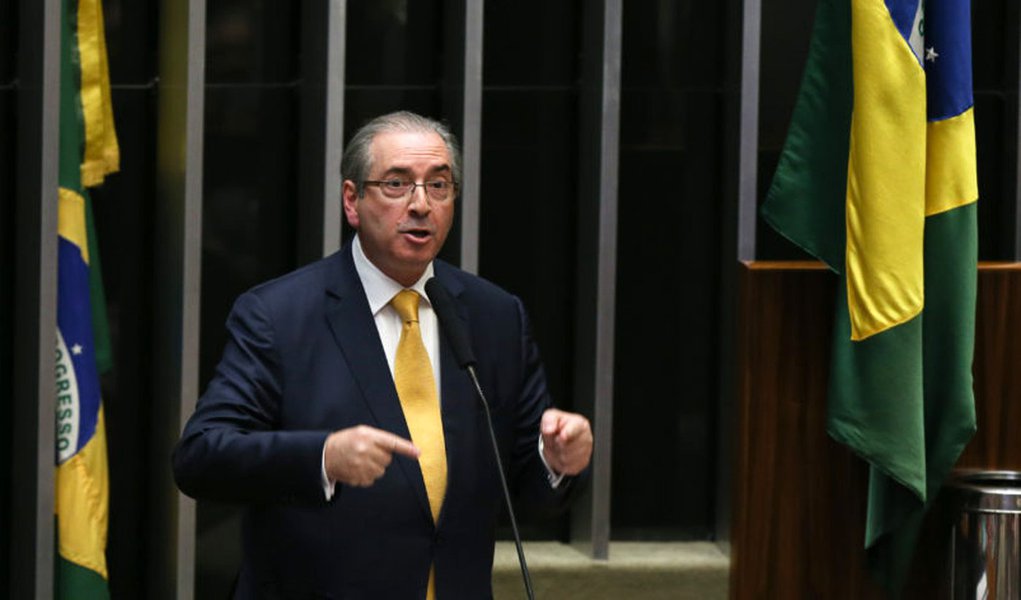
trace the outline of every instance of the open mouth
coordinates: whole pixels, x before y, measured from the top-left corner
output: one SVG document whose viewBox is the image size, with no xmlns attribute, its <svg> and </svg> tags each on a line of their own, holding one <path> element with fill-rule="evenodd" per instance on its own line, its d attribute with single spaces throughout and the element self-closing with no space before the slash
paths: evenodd
<svg viewBox="0 0 1021 600">
<path fill-rule="evenodd" d="M 412 237 L 417 240 L 424 240 L 431 236 L 431 231 L 424 229 L 410 229 L 402 232 Z"/>
</svg>

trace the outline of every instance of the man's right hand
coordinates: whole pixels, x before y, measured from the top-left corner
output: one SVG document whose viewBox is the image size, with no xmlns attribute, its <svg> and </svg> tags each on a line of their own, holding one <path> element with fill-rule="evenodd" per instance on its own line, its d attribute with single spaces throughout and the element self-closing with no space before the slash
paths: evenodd
<svg viewBox="0 0 1021 600">
<path fill-rule="evenodd" d="M 333 432 L 327 439 L 324 459 L 326 475 L 330 481 L 358 487 L 368 487 L 381 477 L 391 462 L 394 453 L 417 459 L 420 454 L 419 449 L 410 441 L 385 431 L 364 425 L 361 425 Z"/>
</svg>

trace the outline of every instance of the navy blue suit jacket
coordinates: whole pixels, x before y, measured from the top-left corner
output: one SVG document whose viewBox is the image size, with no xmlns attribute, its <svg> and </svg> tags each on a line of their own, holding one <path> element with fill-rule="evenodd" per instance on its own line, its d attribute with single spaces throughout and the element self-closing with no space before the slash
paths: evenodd
<svg viewBox="0 0 1021 600">
<path fill-rule="evenodd" d="M 368 488 L 337 486 L 337 494 L 327 503 L 321 484 L 321 455 L 329 432 L 363 423 L 411 439 L 384 353 L 349 246 L 332 256 L 250 290 L 238 299 L 227 322 L 229 338 L 216 374 L 184 430 L 172 460 L 179 489 L 194 498 L 245 503 L 242 563 L 236 597 L 424 598 L 429 568 L 435 566 L 438 598 L 490 598 L 494 531 L 501 504 L 500 488 L 483 413 L 465 373 L 459 370 L 446 338 L 441 334 L 441 399 L 448 468 L 448 488 L 438 523 L 433 523 L 418 461 L 397 455 L 383 476 Z M 452 294 L 459 316 L 468 324 L 482 386 L 490 403 L 509 483 L 518 499 L 534 507 L 556 510 L 566 502 L 566 490 L 551 490 L 537 450 L 538 423 L 549 402 L 544 374 L 521 301 L 494 285 L 436 260 L 434 274 Z"/>
</svg>

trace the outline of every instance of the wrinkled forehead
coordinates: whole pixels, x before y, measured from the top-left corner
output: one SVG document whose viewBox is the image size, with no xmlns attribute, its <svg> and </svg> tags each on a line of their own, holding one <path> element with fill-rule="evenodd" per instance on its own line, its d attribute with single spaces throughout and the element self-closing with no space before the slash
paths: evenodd
<svg viewBox="0 0 1021 600">
<path fill-rule="evenodd" d="M 369 170 L 378 175 L 389 172 L 415 172 L 426 173 L 449 172 L 452 168 L 448 148 L 440 135 L 432 131 L 390 131 L 377 134 L 373 140 L 370 154 L 373 160 Z"/>
</svg>

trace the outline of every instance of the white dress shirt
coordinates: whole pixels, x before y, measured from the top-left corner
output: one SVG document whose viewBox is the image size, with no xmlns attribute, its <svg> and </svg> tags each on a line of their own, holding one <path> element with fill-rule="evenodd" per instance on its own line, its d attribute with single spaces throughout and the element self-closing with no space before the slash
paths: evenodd
<svg viewBox="0 0 1021 600">
<path fill-rule="evenodd" d="M 419 327 L 424 345 L 429 356 L 438 390 L 442 389 L 439 356 L 439 333 L 437 319 L 425 291 L 425 284 L 433 275 L 433 266 L 431 262 L 421 277 L 410 287 L 406 288 L 386 275 L 366 258 L 357 235 L 352 243 L 352 252 L 355 269 L 360 279 L 381 340 L 391 374 L 393 376 L 395 357 L 403 327 L 402 319 L 390 303 L 394 296 L 404 289 L 411 289 L 417 292 L 421 298 L 419 304 Z"/>
<path fill-rule="evenodd" d="M 419 311 L 419 326 L 423 341 L 431 362 L 438 392 L 441 388 L 441 378 L 438 322 L 425 291 L 425 283 L 434 275 L 433 265 L 431 261 L 422 275 L 411 287 L 406 288 L 385 274 L 366 257 L 357 235 L 352 242 L 352 254 L 355 269 L 363 286 L 392 377 L 394 372 L 394 362 L 403 327 L 403 321 L 390 302 L 395 295 L 404 289 L 412 289 L 420 294 Z M 553 488 L 558 487 L 563 477 L 552 470 L 547 463 L 543 451 L 543 440 L 539 435 L 539 455 L 548 472 L 548 480 Z M 328 479 L 325 469 L 325 443 L 322 458 L 322 481 L 327 502 L 335 494 L 335 483 Z M 437 393 L 442 403 L 442 395 Z"/>
</svg>

